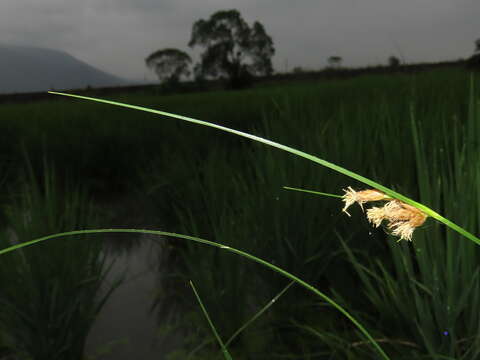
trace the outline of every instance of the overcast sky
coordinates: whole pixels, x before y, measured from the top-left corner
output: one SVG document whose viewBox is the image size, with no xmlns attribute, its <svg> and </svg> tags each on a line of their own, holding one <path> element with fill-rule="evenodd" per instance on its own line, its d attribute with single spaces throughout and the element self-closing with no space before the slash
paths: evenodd
<svg viewBox="0 0 480 360">
<path fill-rule="evenodd" d="M 345 66 L 355 66 L 385 63 L 390 55 L 402 57 L 408 62 L 452 60 L 471 55 L 474 49 L 474 40 L 480 37 L 480 0 L 236 0 L 0 0 L 0 42 L 45 47 L 63 50 L 100 69 L 125 78 L 134 79 L 154 79 L 154 75 L 144 66 L 144 58 L 159 48 L 174 47 L 193 53 L 188 46 L 193 22 L 201 18 L 205 19 L 218 10 L 238 9 L 250 25 L 256 20 L 261 22 L 273 39 L 276 50 L 273 60 L 276 71 L 290 70 L 296 66 L 314 69 L 325 67 L 328 56 L 337 55 L 343 57 Z"/>
</svg>

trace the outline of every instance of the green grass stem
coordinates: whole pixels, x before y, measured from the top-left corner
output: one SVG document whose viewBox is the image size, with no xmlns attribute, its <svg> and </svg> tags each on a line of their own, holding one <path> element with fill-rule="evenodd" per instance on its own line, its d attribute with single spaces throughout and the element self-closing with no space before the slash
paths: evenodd
<svg viewBox="0 0 480 360">
<path fill-rule="evenodd" d="M 243 331 L 271 307 L 295 282 L 291 281 L 288 285 L 281 290 L 278 294 L 263 307 L 257 312 L 247 321 L 239 328 L 235 331 L 233 335 L 224 343 L 226 349 Z M 207 345 L 211 343 L 211 341 L 205 341 L 201 346 L 201 347 L 197 347 L 194 351 L 196 352 L 202 347 Z"/>
<path fill-rule="evenodd" d="M 271 300 L 261 309 L 251 318 L 234 333 L 228 340 L 224 345 L 228 347 L 229 344 L 244 330 L 258 318 L 264 313 L 283 295 L 283 294 L 296 282 L 292 281 L 284 288 Z"/>
<path fill-rule="evenodd" d="M 46 236 L 22 243 L 11 246 L 0 250 L 0 255 L 10 252 L 23 247 L 28 246 L 44 241 L 55 238 L 59 238 L 67 236 L 104 233 L 125 233 L 148 234 L 160 236 L 166 236 L 188 240 L 204 244 L 223 249 L 229 252 L 234 253 L 265 266 L 289 279 L 294 281 L 323 299 L 334 307 L 353 323 L 365 336 L 369 340 L 384 359 L 391 360 L 388 356 L 364 327 L 342 307 L 329 297 L 311 285 L 292 274 L 270 263 L 255 256 L 237 249 L 207 240 L 196 237 L 174 233 L 153 230 L 133 229 L 90 229 L 88 230 L 79 230 L 60 233 Z"/>
<path fill-rule="evenodd" d="M 198 293 L 192 281 L 190 279 L 190 284 L 198 301 L 201 308 L 211 328 L 213 333 L 219 344 L 221 346 L 222 352 L 226 360 L 233 360 L 226 346 L 223 342 L 216 329 Z"/>
<path fill-rule="evenodd" d="M 93 101 L 151 113 L 178 119 L 189 122 L 211 127 L 245 137 L 270 146 L 286 151 L 314 162 L 350 177 L 383 192 L 392 197 L 402 201 L 419 209 L 428 215 L 444 224 L 465 237 L 479 245 L 480 245 L 480 239 L 471 233 L 451 221 L 447 219 L 428 207 L 388 188 L 370 179 L 327 161 L 312 155 L 279 143 L 240 131 L 219 125 L 188 117 L 174 114 L 158 110 L 123 103 L 119 102 L 89 97 L 58 92 L 50 92 L 48 93 L 59 95 Z"/>
<path fill-rule="evenodd" d="M 310 193 L 318 195 L 327 196 L 337 198 L 342 198 L 342 195 L 339 195 L 327 193 L 310 190 L 303 189 L 299 188 L 295 188 L 291 187 L 283 186 L 284 189 Z"/>
</svg>

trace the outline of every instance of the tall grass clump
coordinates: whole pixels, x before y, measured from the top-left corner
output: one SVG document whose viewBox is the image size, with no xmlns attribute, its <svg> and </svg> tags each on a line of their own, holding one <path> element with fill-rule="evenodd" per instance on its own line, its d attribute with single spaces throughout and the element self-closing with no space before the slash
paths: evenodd
<svg viewBox="0 0 480 360">
<path fill-rule="evenodd" d="M 310 281 L 320 281 L 324 275 L 330 281 L 317 284 L 339 290 L 349 299 L 340 303 L 353 308 L 360 304 L 371 314 L 377 314 L 378 306 L 358 297 L 358 290 L 353 291 L 355 281 L 362 281 L 358 274 L 354 280 L 344 272 L 347 265 L 340 262 L 324 271 L 324 266 L 337 245 L 348 239 L 354 253 L 377 255 L 385 262 L 391 262 L 388 245 L 383 231 L 374 231 L 367 222 L 345 223 L 333 200 L 311 199 L 318 207 L 305 209 L 307 198 L 281 190 L 284 184 L 294 184 L 306 188 L 335 192 L 351 183 L 334 174 L 324 177 L 317 168 L 307 170 L 305 163 L 254 145 L 242 150 L 242 159 L 230 152 L 228 156 L 213 146 L 211 155 L 200 162 L 182 157 L 179 161 L 192 176 L 187 186 L 177 186 L 178 195 L 173 202 L 177 205 L 179 232 L 205 236 L 254 253 Z M 352 169 L 363 171 L 377 181 L 418 197 L 419 191 L 418 171 L 426 167 L 416 165 L 417 147 L 414 143 L 410 123 L 411 115 L 422 118 L 422 125 L 431 136 L 419 136 L 429 141 L 430 146 L 443 152 L 454 139 L 438 132 L 440 122 L 445 129 L 457 128 L 458 116 L 468 115 L 467 106 L 459 101 L 438 105 L 438 94 L 432 91 L 435 86 L 428 77 L 419 84 L 407 83 L 403 89 L 405 97 L 399 97 L 397 88 L 387 92 L 382 89 L 349 97 L 338 94 L 338 100 L 325 103 L 291 96 L 276 101 L 274 110 L 266 112 L 258 133 L 267 138 L 281 139 L 281 142 L 303 147 L 308 152 L 319 152 Z M 190 249 L 183 254 L 188 265 L 186 276 L 195 278 L 197 283 L 208 284 L 204 297 L 216 299 L 213 294 L 231 295 L 237 316 L 243 313 L 247 299 L 234 291 L 229 291 L 225 279 L 232 271 L 241 279 L 245 268 L 221 263 L 222 256 L 206 257 L 204 263 L 224 270 L 211 277 L 210 270 L 203 262 L 202 250 L 195 245 L 185 245 Z M 318 344 L 319 329 L 323 330 L 323 340 L 338 352 L 347 352 L 357 357 L 367 347 L 355 340 L 359 335 L 344 334 L 344 339 L 325 336 L 328 332 L 313 321 L 314 316 L 308 315 L 308 306 L 325 318 L 327 313 L 318 311 L 315 301 L 301 305 L 303 314 L 311 323 L 295 320 L 301 297 L 296 288 L 283 295 L 284 300 L 271 309 L 298 324 L 296 334 L 306 335 L 299 328 L 314 336 L 310 344 Z M 369 327 L 386 346 L 402 355 L 418 348 L 416 354 L 429 351 L 424 343 L 413 343 L 409 332 L 392 332 L 402 322 L 395 318 L 396 324 Z M 281 279 L 267 271 L 265 279 L 254 291 L 257 304 L 261 303 L 259 292 L 273 292 Z M 282 316 L 265 317 L 262 327 L 280 330 L 276 335 L 287 334 L 292 343 L 302 342 L 276 323 Z M 458 88 L 449 88 L 441 94 L 446 98 L 455 98 Z M 249 284 L 263 274 L 262 270 L 250 271 Z M 426 198 L 421 201 L 433 208 L 444 209 Z M 218 317 L 227 313 L 221 305 L 214 307 Z M 430 220 L 424 229 L 416 230 L 419 236 L 429 229 Z M 232 318 L 228 325 L 232 326 L 239 321 Z M 286 310 L 284 304 L 291 305 L 292 313 Z M 330 250 L 317 252 L 322 245 Z M 217 291 L 212 290 L 212 281 L 217 284 Z M 437 158 L 431 160 L 428 164 L 438 164 Z M 300 200 L 300 208 L 291 199 Z M 394 250 L 404 245 L 392 244 Z M 441 139 L 447 144 L 441 144 L 434 139 Z M 302 263 L 310 263 L 311 271 Z M 443 163 L 454 164 L 449 158 Z M 349 266 L 352 273 L 358 267 Z M 406 323 L 410 320 L 405 316 L 402 321 Z M 421 174 L 426 180 L 429 174 Z M 227 239 L 237 239 L 232 243 Z M 361 143 L 362 151 L 357 150 Z"/>
<path fill-rule="evenodd" d="M 345 245 L 345 250 L 362 282 L 365 296 L 376 310 L 376 325 L 389 338 L 403 338 L 408 344 L 401 354 L 407 359 L 424 356 L 430 359 L 474 359 L 480 356 L 479 330 L 480 318 L 478 314 L 480 285 L 478 264 L 480 251 L 474 243 L 465 241 L 460 234 L 447 230 L 437 222 L 430 222 L 426 229 L 415 234 L 414 242 L 398 245 L 387 238 L 392 260 L 392 264 L 385 264 L 379 259 L 370 259 L 363 261 Z M 411 160 L 416 182 L 410 191 L 418 192 L 420 201 L 428 206 L 441 210 L 447 218 L 464 225 L 475 233 L 480 233 L 479 209 L 480 193 L 478 187 L 480 176 L 479 168 L 475 165 L 480 163 L 480 149 L 478 140 L 479 128 L 480 103 L 472 81 L 468 105 L 459 113 L 451 103 L 437 102 L 435 111 L 419 115 L 417 106 L 412 106 L 409 121 L 410 139 L 402 143 L 415 151 Z"/>
<path fill-rule="evenodd" d="M 381 185 L 363 177 L 320 159 L 285 146 L 266 140 L 222 127 L 183 117 L 178 116 L 155 111 L 127 105 L 116 103 L 116 105 L 125 106 L 158 113 L 174 117 L 178 117 L 182 119 L 215 127 L 240 135 L 248 137 L 253 139 L 279 148 L 309 159 L 343 173 L 363 182 L 385 193 L 392 198 L 396 198 L 405 202 L 410 205 L 417 207 L 431 216 L 456 230 L 475 242 L 479 242 L 478 238 L 469 233 L 464 230 L 425 206 L 414 201 Z M 370 339 L 373 343 L 373 339 Z"/>
<path fill-rule="evenodd" d="M 177 232 L 206 237 L 222 244 L 255 254 L 310 282 L 320 281 L 323 287 L 327 282 L 324 273 L 336 248 L 336 243 L 321 240 L 342 218 L 332 222 L 331 201 L 320 202 L 312 198 L 308 201 L 296 194 L 282 190 L 280 185 L 294 181 L 294 174 L 309 186 L 326 184 L 326 177 L 322 180 L 314 175 L 317 168 L 306 162 L 296 162 L 292 159 L 275 162 L 270 151 L 257 152 L 245 146 L 242 152 L 227 154 L 218 150 L 210 153 L 197 168 L 193 166 L 194 159 L 181 159 L 180 163 L 191 169 L 191 182 L 178 189 L 175 199 L 177 222 L 169 224 Z M 218 249 L 208 249 L 193 243 L 186 243 L 175 248 L 181 253 L 183 278 L 192 279 L 198 286 L 201 297 L 222 334 L 230 336 L 286 285 L 285 279 L 242 258 L 234 257 Z M 307 318 L 322 324 L 338 320 L 338 316 L 319 311 L 311 301 L 311 297 L 301 287 L 292 287 L 283 297 L 229 346 L 233 354 L 240 353 L 265 359 L 273 354 L 298 353 L 301 339 L 292 328 L 291 320 L 303 321 Z M 168 309 L 170 303 L 181 301 L 192 314 L 184 320 L 184 325 L 196 316 L 198 325 L 193 329 L 204 328 L 203 337 L 209 338 L 210 334 L 192 298 L 180 292 L 175 300 L 164 300 L 165 289 L 159 294 L 159 303 L 164 303 Z M 245 169 L 237 170 L 238 163 L 252 165 Z M 204 346 L 203 353 L 215 345 L 212 337 L 209 346 Z M 295 171 L 286 171 L 285 162 Z M 163 320 L 164 312 L 159 312 L 159 321 Z M 175 277 L 170 283 L 179 283 Z M 162 174 L 149 176 L 161 178 Z M 316 216 L 304 216 L 307 212 Z M 203 352 L 198 349 L 197 356 Z"/>
<path fill-rule="evenodd" d="M 22 247 L 1 257 L 2 263 L 0 270 L 0 327 L 7 333 L 11 351 L 22 358 L 43 360 L 81 360 L 85 358 L 84 349 L 87 336 L 97 315 L 110 295 L 121 282 L 117 280 L 105 288 L 104 279 L 109 270 L 102 243 L 80 235 L 67 242 L 62 239 L 49 242 L 41 247 Z M 67 229 L 96 226 L 98 221 L 84 189 L 72 182 L 59 182 L 54 168 L 45 161 L 41 176 L 36 175 L 28 162 L 20 186 L 10 189 L 10 204 L 6 206 L 7 228 L 1 234 L 0 239 L 3 249 L 24 243 L 29 240 L 48 234 L 61 232 Z"/>
<path fill-rule="evenodd" d="M 217 128 L 239 135 L 279 148 L 305 158 L 349 176 L 370 186 L 380 191 L 385 193 L 388 198 L 403 202 L 418 209 L 434 219 L 441 222 L 474 242 L 480 243 L 479 239 L 473 235 L 425 205 L 414 201 L 376 182 L 352 172 L 324 160 L 286 146 L 268 140 L 216 125 L 189 118 L 158 111 L 148 109 L 124 104 L 89 98 L 92 100 L 118 105 L 169 116 L 192 122 Z M 356 324 L 359 330 L 368 337 L 369 341 L 376 346 L 376 350 L 380 352 L 384 358 L 388 358 L 378 345 L 378 344 L 365 330 L 362 326 L 361 326 L 342 309 L 328 298 L 296 278 L 299 283 L 312 290 L 333 305 L 352 321 Z M 292 275 L 270 264 L 258 260 L 242 251 L 238 250 L 227 245 L 221 245 L 217 246 L 245 256 L 251 259 L 262 263 L 288 277 L 295 279 Z M 418 136 L 416 142 L 415 154 L 418 156 Z M 352 106 L 342 108 L 351 110 Z M 370 168 L 375 170 L 375 165 Z M 375 136 L 378 138 L 378 131 Z M 107 230 L 97 230 L 101 232 Z M 206 241 L 202 240 L 200 241 L 206 243 Z"/>
<path fill-rule="evenodd" d="M 131 181 L 136 181 L 134 164 L 148 166 L 152 161 L 166 169 L 170 169 L 169 165 L 160 163 L 161 153 L 179 150 L 188 152 L 205 153 L 212 142 L 233 146 L 240 141 L 235 137 L 219 137 L 200 127 L 193 128 L 187 133 L 183 131 L 182 125 L 175 122 L 161 124 L 150 114 L 141 114 L 133 122 L 127 112 L 111 107 L 99 108 L 93 104 L 84 103 L 79 105 L 57 98 L 53 100 L 18 104 L 3 104 L 0 108 L 0 161 L 11 163 L 12 167 L 9 180 L 15 179 L 16 165 L 23 162 L 22 143 L 27 148 L 33 167 L 37 169 L 41 168 L 43 154 L 46 153 L 56 166 L 63 169 L 73 178 L 81 178 L 84 184 L 89 186 L 97 199 L 109 201 L 118 197 L 130 189 Z M 226 92 L 218 92 L 158 97 L 145 94 L 120 95 L 119 98 L 153 107 L 161 107 L 173 112 L 183 112 L 192 116 L 211 119 L 236 128 L 247 129 L 248 124 L 259 119 L 262 100 L 271 96 L 271 92 L 261 90 L 238 95 Z M 217 103 L 217 107 L 210 106 L 213 98 Z M 100 167 L 98 163 L 99 158 L 103 160 Z M 130 173 L 130 177 L 124 177 L 125 173 Z"/>
</svg>

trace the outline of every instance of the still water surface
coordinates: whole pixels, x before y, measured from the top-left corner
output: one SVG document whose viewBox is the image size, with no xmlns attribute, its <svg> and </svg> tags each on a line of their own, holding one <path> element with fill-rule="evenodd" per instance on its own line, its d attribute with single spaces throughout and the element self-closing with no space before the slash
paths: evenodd
<svg viewBox="0 0 480 360">
<path fill-rule="evenodd" d="M 86 355 L 92 356 L 101 351 L 104 346 L 111 343 L 109 353 L 98 357 L 99 360 L 126 360 L 137 359 L 148 360 L 152 359 L 159 360 L 163 359 L 167 350 L 158 335 L 155 313 L 149 313 L 155 291 L 158 287 L 158 247 L 151 235 L 141 235 L 140 246 L 134 248 L 125 254 L 110 254 L 108 261 L 116 258 L 116 262 L 113 266 L 106 281 L 110 283 L 127 268 L 125 280 L 111 296 L 100 313 L 88 337 L 86 347 Z M 159 241 L 158 236 L 154 240 Z"/>
</svg>

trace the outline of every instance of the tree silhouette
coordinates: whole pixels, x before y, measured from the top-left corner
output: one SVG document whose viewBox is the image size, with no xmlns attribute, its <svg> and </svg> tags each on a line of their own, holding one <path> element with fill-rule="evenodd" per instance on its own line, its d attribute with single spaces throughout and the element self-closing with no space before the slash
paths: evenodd
<svg viewBox="0 0 480 360">
<path fill-rule="evenodd" d="M 338 56 L 331 56 L 328 58 L 328 62 L 330 66 L 330 67 L 335 68 L 339 68 L 343 60 L 342 57 Z"/>
<path fill-rule="evenodd" d="M 467 59 L 466 65 L 468 69 L 475 71 L 480 71 L 480 38 L 475 41 L 475 49 L 474 53 L 471 57 Z"/>
<path fill-rule="evenodd" d="M 200 19 L 193 24 L 189 47 L 200 46 L 205 48 L 199 64 L 196 68 L 196 77 L 223 78 L 229 79 L 231 87 L 241 87 L 249 84 L 252 76 L 269 75 L 273 72 L 271 59 L 275 51 L 271 37 L 267 34 L 263 25 L 257 21 L 251 27 L 246 23 L 237 9 L 215 12 L 208 20 Z"/>
<path fill-rule="evenodd" d="M 147 66 L 155 71 L 160 81 L 165 84 L 176 85 L 182 76 L 186 76 L 190 75 L 189 66 L 192 60 L 188 54 L 178 49 L 170 48 L 165 48 L 157 51 L 149 55 L 145 60 Z"/>
<path fill-rule="evenodd" d="M 393 68 L 398 67 L 400 64 L 400 59 L 398 57 L 394 56 L 390 56 L 388 60 L 389 66 Z"/>
</svg>

